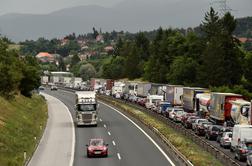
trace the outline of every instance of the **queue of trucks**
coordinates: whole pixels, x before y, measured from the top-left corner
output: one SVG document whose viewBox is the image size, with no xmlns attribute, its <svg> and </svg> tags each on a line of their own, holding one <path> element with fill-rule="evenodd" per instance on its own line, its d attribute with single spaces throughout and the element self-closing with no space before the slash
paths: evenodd
<svg viewBox="0 0 252 166">
<path fill-rule="evenodd" d="M 158 106 L 161 113 L 161 108 L 160 103 L 165 102 L 172 106 L 178 106 L 182 107 L 187 112 L 195 112 L 202 117 L 207 117 L 208 119 L 216 124 L 226 124 L 232 126 L 236 124 L 251 124 L 251 116 L 250 109 L 251 105 L 249 101 L 244 100 L 242 95 L 230 93 L 211 92 L 207 89 L 198 87 L 184 87 L 181 85 L 169 85 L 144 82 L 139 82 L 120 80 L 107 80 L 103 79 L 104 84 L 97 89 L 93 87 L 95 90 L 105 94 L 113 96 L 117 98 L 122 98 L 132 100 L 137 100 L 144 103 L 143 105 L 150 109 L 157 109 Z M 94 83 L 96 79 L 93 78 Z"/>
</svg>

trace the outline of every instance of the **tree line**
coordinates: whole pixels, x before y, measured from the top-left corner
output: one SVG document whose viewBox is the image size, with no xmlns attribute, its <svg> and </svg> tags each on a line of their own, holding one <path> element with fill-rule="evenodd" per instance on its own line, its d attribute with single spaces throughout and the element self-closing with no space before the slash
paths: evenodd
<svg viewBox="0 0 252 166">
<path fill-rule="evenodd" d="M 149 40 L 143 32 L 138 33 L 133 40 L 125 40 L 119 39 L 116 46 L 115 55 L 110 61 L 103 65 L 103 77 L 116 79 L 123 78 L 135 79 L 140 78 L 152 82 L 160 83 L 179 84 L 187 86 L 216 87 L 227 87 L 232 88 L 235 86 L 239 85 L 238 89 L 246 89 L 250 91 L 252 90 L 252 53 L 244 50 L 236 37 L 232 36 L 237 24 L 237 23 L 233 16 L 229 13 L 227 13 L 221 17 L 218 14 L 212 7 L 210 11 L 206 13 L 204 19 L 201 24 L 198 32 L 192 31 L 188 31 L 184 34 L 175 29 L 164 29 L 160 28 L 157 30 L 155 38 L 153 40 Z"/>
<path fill-rule="evenodd" d="M 21 57 L 16 50 L 12 50 L 8 49 L 8 44 L 7 44 L 5 39 L 0 38 L 0 79 L 0 95 L 8 98 L 13 96 L 14 95 L 20 93 L 23 95 L 27 96 L 31 96 L 31 91 L 34 89 L 39 87 L 40 83 L 40 71 L 39 66 L 35 58 L 31 56 L 29 56 Z"/>
</svg>

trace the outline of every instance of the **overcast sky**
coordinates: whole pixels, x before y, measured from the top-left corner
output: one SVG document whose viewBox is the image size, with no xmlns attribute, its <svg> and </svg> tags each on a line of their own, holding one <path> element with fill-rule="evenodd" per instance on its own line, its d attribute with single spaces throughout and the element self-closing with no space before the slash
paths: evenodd
<svg viewBox="0 0 252 166">
<path fill-rule="evenodd" d="M 50 13 L 50 12 L 64 8 L 83 5 L 99 5 L 105 7 L 110 7 L 122 1 L 123 0 L 0 0 L 0 15 L 2 15 L 8 13 L 28 13 L 41 14 Z"/>
</svg>

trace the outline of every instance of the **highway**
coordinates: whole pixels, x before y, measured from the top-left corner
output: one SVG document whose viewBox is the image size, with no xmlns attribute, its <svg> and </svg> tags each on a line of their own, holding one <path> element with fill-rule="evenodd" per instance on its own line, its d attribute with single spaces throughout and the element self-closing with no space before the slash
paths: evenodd
<svg viewBox="0 0 252 166">
<path fill-rule="evenodd" d="M 75 145 L 74 166 L 142 166 L 149 166 L 153 165 L 164 166 L 181 165 L 173 159 L 171 154 L 166 149 L 164 144 L 152 133 L 143 125 L 139 124 L 144 131 L 141 131 L 136 125 L 131 122 L 125 117 L 112 108 L 100 102 L 99 107 L 99 120 L 98 127 L 75 127 L 75 134 L 76 136 Z M 86 158 L 86 148 L 85 146 L 90 138 L 103 138 L 109 145 L 109 154 L 108 158 Z M 63 90 L 54 91 L 46 90 L 45 92 L 57 98 L 63 102 L 69 109 L 73 117 L 75 116 L 74 111 L 74 94 L 71 92 L 61 91 Z"/>
</svg>

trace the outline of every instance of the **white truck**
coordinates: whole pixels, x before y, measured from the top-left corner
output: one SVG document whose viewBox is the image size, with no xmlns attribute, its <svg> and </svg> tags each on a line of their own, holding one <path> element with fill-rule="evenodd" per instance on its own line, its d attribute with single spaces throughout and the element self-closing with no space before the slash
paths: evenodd
<svg viewBox="0 0 252 166">
<path fill-rule="evenodd" d="M 154 106 L 155 106 L 156 103 L 159 102 L 163 101 L 164 98 L 163 95 L 148 95 L 147 98 L 145 105 L 146 108 L 149 109 L 150 109 Z"/>
<path fill-rule="evenodd" d="M 179 85 L 178 85 L 167 85 L 166 90 L 166 95 L 165 93 L 166 101 L 170 102 L 173 106 L 178 106 L 182 105 L 183 88 L 183 86 Z"/>
<path fill-rule="evenodd" d="M 233 132 L 231 142 L 231 149 L 229 150 L 234 151 L 239 143 L 243 141 L 250 140 L 252 139 L 252 125 L 235 125 L 233 128 Z"/>
<path fill-rule="evenodd" d="M 232 105 L 231 108 L 231 117 L 234 122 L 234 124 L 244 124 L 248 125 L 251 124 L 251 103 L 247 101 L 242 99 L 237 99 L 239 100 L 230 101 L 231 105 Z"/>
<path fill-rule="evenodd" d="M 125 86 L 125 84 L 121 82 L 115 82 L 114 86 L 112 88 L 112 96 L 116 97 L 117 98 L 121 98 L 123 95 L 124 90 Z"/>
<path fill-rule="evenodd" d="M 96 94 L 95 91 L 76 91 L 75 94 L 75 99 L 76 103 L 75 107 L 76 119 L 76 125 L 78 126 L 82 125 L 87 126 L 91 125 L 93 126 L 97 126 L 98 112 L 97 113 L 98 106 L 96 98 Z"/>
</svg>

